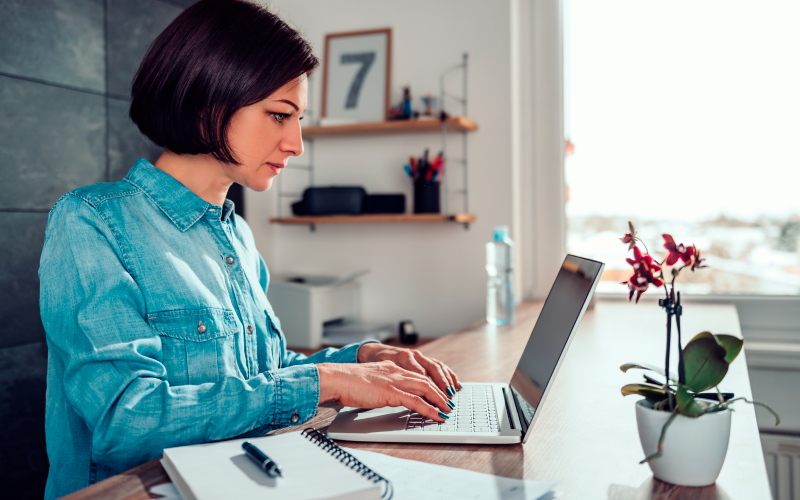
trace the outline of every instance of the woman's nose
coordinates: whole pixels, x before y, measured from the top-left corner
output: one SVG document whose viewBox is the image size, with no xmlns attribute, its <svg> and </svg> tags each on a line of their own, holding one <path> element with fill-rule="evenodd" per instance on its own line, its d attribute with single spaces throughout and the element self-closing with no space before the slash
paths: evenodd
<svg viewBox="0 0 800 500">
<path fill-rule="evenodd" d="M 285 136 L 282 141 L 281 149 L 292 156 L 301 156 L 304 150 L 302 137 L 302 133 L 299 121 L 297 119 L 287 131 Z"/>
</svg>

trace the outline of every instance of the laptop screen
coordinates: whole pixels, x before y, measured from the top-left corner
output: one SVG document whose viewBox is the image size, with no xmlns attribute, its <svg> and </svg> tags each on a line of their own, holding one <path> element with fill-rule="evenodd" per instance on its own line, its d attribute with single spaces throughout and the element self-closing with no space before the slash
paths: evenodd
<svg viewBox="0 0 800 500">
<path fill-rule="evenodd" d="M 538 408 L 573 332 L 577 327 L 593 292 L 603 267 L 603 263 L 567 254 L 548 296 L 510 383 L 523 422 L 523 432 L 527 431 L 535 412 Z"/>
</svg>

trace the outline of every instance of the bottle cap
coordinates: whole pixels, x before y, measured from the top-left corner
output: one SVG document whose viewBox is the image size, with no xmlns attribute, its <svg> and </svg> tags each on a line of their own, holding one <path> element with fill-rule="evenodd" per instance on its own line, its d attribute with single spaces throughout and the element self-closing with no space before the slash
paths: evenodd
<svg viewBox="0 0 800 500">
<path fill-rule="evenodd" d="M 494 226 L 494 241 L 503 241 L 508 238 L 508 226 Z"/>
</svg>

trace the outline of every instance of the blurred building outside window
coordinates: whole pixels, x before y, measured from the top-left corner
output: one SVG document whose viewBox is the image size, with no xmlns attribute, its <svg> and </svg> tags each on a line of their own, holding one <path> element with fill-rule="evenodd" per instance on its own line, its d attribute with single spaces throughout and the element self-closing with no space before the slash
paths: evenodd
<svg viewBox="0 0 800 500">
<path fill-rule="evenodd" d="M 607 266 L 597 292 L 626 294 L 626 287 L 619 284 L 631 275 L 624 246 L 620 241 L 630 219 L 653 254 L 664 256 L 662 233 L 669 232 L 680 242 L 697 245 L 710 268 L 682 274 L 680 290 L 693 294 L 800 295 L 800 150 L 795 146 L 800 136 L 800 64 L 796 63 L 800 40 L 800 2 L 784 0 L 756 3 L 738 0 L 684 0 L 648 2 L 637 0 L 567 0 L 565 7 L 565 171 L 567 187 L 567 251 L 603 261 Z"/>
</svg>

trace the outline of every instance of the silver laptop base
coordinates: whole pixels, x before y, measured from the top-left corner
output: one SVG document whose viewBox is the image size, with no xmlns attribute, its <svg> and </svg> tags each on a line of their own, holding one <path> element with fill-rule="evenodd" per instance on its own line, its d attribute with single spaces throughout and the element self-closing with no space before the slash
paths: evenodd
<svg viewBox="0 0 800 500">
<path fill-rule="evenodd" d="M 452 418 L 442 425 L 426 422 L 417 414 L 403 407 L 389 407 L 371 410 L 346 407 L 339 414 L 329 428 L 327 434 L 332 439 L 367 442 L 441 443 L 486 444 L 509 444 L 520 443 L 522 439 L 521 429 L 516 411 L 507 411 L 503 393 L 504 386 L 508 390 L 508 384 L 496 383 L 485 384 L 465 383 L 455 398 L 456 408 L 448 415 Z M 488 431 L 491 420 L 483 420 L 481 416 L 491 417 L 493 411 L 497 418 L 496 431 Z M 470 407 L 477 417 L 467 418 Z M 422 419 L 422 425 L 414 425 Z M 474 394 L 472 398 L 467 397 L 469 393 Z"/>
</svg>

